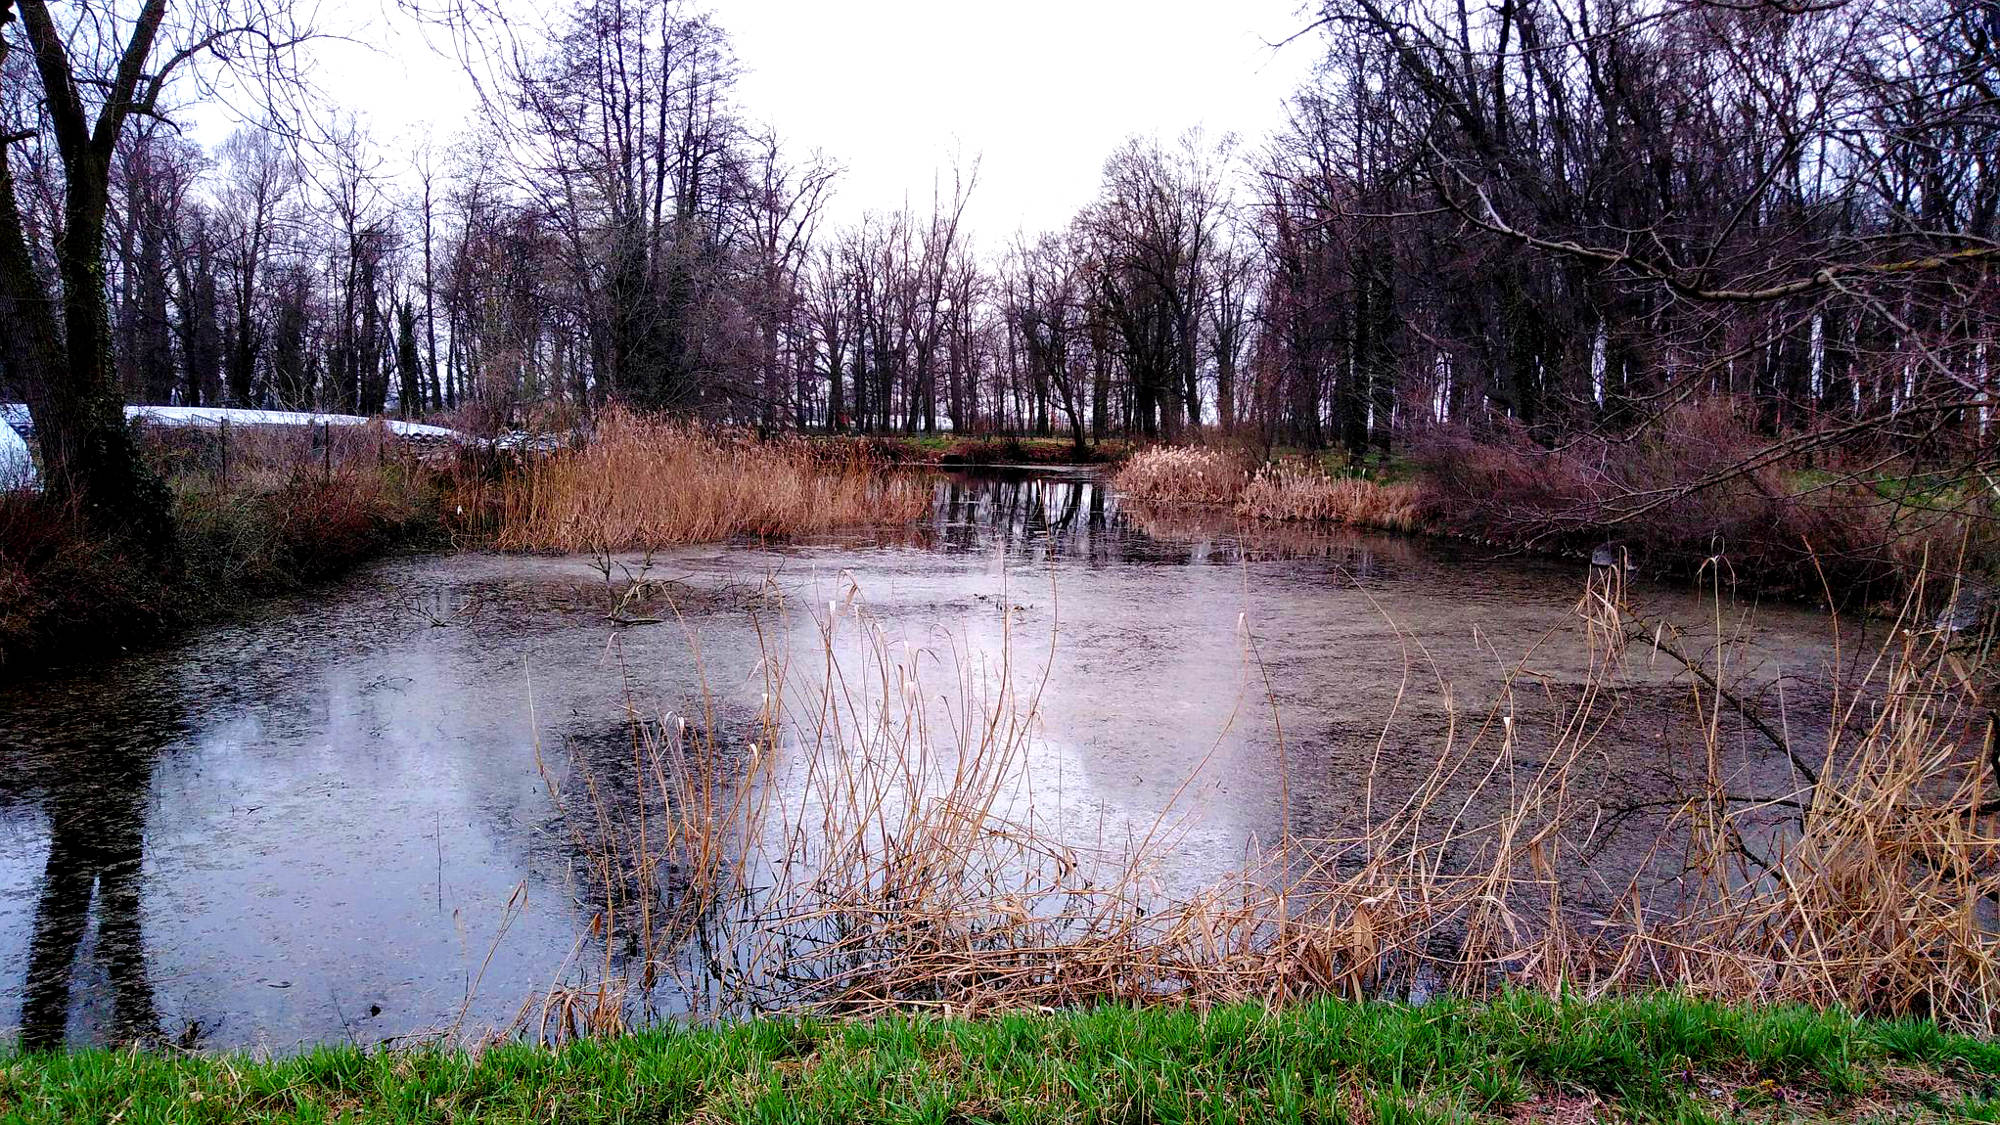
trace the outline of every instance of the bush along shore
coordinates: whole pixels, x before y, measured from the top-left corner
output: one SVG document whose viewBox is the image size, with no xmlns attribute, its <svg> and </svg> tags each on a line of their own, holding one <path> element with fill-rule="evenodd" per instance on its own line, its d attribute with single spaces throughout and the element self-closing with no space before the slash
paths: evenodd
<svg viewBox="0 0 2000 1125">
<path fill-rule="evenodd" d="M 391 551 L 469 546 L 514 550 L 602 553 L 750 536 L 781 537 L 859 526 L 912 522 L 928 509 L 929 490 L 917 477 L 883 471 L 906 456 L 877 441 L 769 437 L 648 419 L 613 409 L 601 414 L 585 443 L 519 452 L 424 449 L 401 442 L 382 424 L 335 428 L 247 426 L 219 430 L 138 428 L 144 459 L 172 494 L 173 538 L 163 551 L 105 534 L 37 491 L 0 488 L 0 679 L 15 678 L 157 642 L 187 627 L 242 611 L 258 597 L 298 591 Z"/>
<path fill-rule="evenodd" d="M 297 591 L 393 549 L 439 547 L 450 540 L 441 512 L 440 474 L 375 426 L 335 429 L 141 430 L 147 463 L 170 492 L 174 534 L 168 544 L 141 545 L 89 526 L 76 513 L 33 490 L 0 490 L 0 680 L 156 643 L 187 626 L 241 611 L 255 597 Z"/>
<path fill-rule="evenodd" d="M 1989 1121 L 2000 1119 L 2000 1045 L 1944 1034 L 1928 1022 L 1874 1022 L 1800 1008 L 1732 1008 L 1669 994 L 1584 1001 L 1510 992 L 1483 1003 L 1443 1000 L 1417 1006 L 1324 1001 L 1284 1008 L 1115 1008 L 964 1019 L 893 1016 L 856 1024 L 772 1018 L 701 1029 L 663 1029 L 548 1048 L 503 1043 L 479 1050 L 326 1048 L 287 1058 L 98 1051 L 12 1056 L 0 1068 L 0 1113 L 21 1124 L 103 1122 L 765 1122 L 1340 1122 L 1373 1125 L 1462 1122 Z"/>
<path fill-rule="evenodd" d="M 1672 410 L 1632 440 L 1580 439 L 1558 449 L 1543 448 L 1523 435 L 1472 435 L 1443 428 L 1414 438 L 1401 459 L 1382 465 L 1337 465 L 1305 455 L 1270 457 L 1228 445 L 1166 446 L 1137 451 L 1115 471 L 1118 491 L 1143 504 L 1225 505 L 1246 519 L 1329 523 L 1471 541 L 1500 548 L 1582 558 L 1607 541 L 1625 547 L 1636 566 L 1659 574 L 1687 579 L 1711 570 L 1725 586 L 1811 600 L 1894 601 L 1918 573 L 1972 572 L 1985 585 L 2000 554 L 2000 494 L 1950 465 L 1926 466 L 1907 456 L 1778 457 L 1725 401 Z"/>
</svg>

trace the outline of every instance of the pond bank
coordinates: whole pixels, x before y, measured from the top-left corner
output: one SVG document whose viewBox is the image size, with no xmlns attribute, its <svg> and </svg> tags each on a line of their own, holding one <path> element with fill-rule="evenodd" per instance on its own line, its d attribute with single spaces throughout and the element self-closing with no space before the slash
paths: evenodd
<svg viewBox="0 0 2000 1125">
<path fill-rule="evenodd" d="M 1347 466 L 1313 455 L 1259 459 L 1249 451 L 1222 446 L 1161 446 L 1138 451 L 1117 467 L 1112 484 L 1132 500 L 1163 506 L 1204 506 L 1230 512 L 1248 524 L 1313 524 L 1355 527 L 1469 543 L 1495 550 L 1582 561 L 1607 548 L 1646 576 L 1823 606 L 1860 607 L 1894 616 L 1909 593 L 1927 587 L 1931 602 L 1947 603 L 1954 574 L 1989 583 L 2000 565 L 1992 497 L 1962 488 L 1946 494 L 1915 469 L 1836 472 L 1797 464 L 1736 466 L 1704 443 L 1663 441 L 1641 450 L 1547 450 L 1434 435 L 1404 460 Z"/>
<path fill-rule="evenodd" d="M 171 491 L 174 543 L 162 559 L 94 531 L 38 490 L 0 487 L 0 683 L 157 644 L 200 624 L 230 619 L 271 595 L 297 592 L 395 551 L 483 545 L 522 551 L 610 552 L 737 538 L 782 538 L 854 526 L 915 523 L 929 498 L 927 485 L 882 470 L 892 464 L 951 460 L 959 447 L 915 439 L 759 438 L 741 432 L 651 420 L 614 410 L 605 412 L 584 447 L 442 448 L 410 443 L 395 421 L 333 426 L 140 427 L 141 453 Z"/>
<path fill-rule="evenodd" d="M 324 471 L 223 480 L 207 476 L 171 475 L 176 539 L 172 558 L 153 560 L 123 544 L 95 537 L 73 516 L 33 492 L 0 492 L 0 684 L 162 643 L 197 625 L 229 619 L 264 597 L 303 590 L 394 551 L 433 549 L 448 543 L 435 482 L 412 463 L 399 459 L 362 467 L 328 460 Z"/>
<path fill-rule="evenodd" d="M 521 1122 L 943 1122 L 1255 1121 L 1410 1122 L 1644 1120 L 1991 1120 L 2000 1107 L 2000 1045 L 1947 1035 L 1924 1021 L 1878 1022 L 1796 1008 L 1729 1008 L 1668 994 L 1588 1001 L 1509 992 L 1487 1002 L 1442 1001 L 1416 1007 L 1325 1001 L 1283 1009 L 1111 1008 L 973 1019 L 891 1018 L 860 1024 L 772 1018 L 697 1030 L 659 1030 L 548 1049 L 509 1043 L 482 1050 L 328 1048 L 289 1058 L 98 1050 L 0 1058 L 0 1113 L 17 1122 L 315 1122 L 339 1120 L 480 1125 Z"/>
</svg>

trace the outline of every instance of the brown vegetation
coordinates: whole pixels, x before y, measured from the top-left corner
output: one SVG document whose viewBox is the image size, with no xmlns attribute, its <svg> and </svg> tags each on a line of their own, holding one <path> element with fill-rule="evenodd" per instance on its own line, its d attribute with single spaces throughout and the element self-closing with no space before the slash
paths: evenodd
<svg viewBox="0 0 2000 1125">
<path fill-rule="evenodd" d="M 1574 552 L 1606 539 L 1623 539 L 1648 566 L 1689 573 L 1712 559 L 1730 577 L 1764 588 L 1817 596 L 1830 584 L 1841 595 L 1870 588 L 1889 597 L 1925 563 L 1949 569 L 1964 549 L 1977 561 L 1992 549 L 1992 498 L 1954 488 L 1927 493 L 1917 463 L 1905 456 L 1818 460 L 1802 454 L 1756 460 L 1764 444 L 1737 403 L 1721 400 L 1671 410 L 1627 441 L 1585 436 L 1549 450 L 1517 432 L 1503 439 L 1440 430 L 1419 446 L 1414 456 L 1438 526 L 1450 533 L 1498 543 Z"/>
<path fill-rule="evenodd" d="M 1241 458 L 1221 449 L 1193 446 L 1158 446 L 1139 451 L 1119 467 L 1112 480 L 1119 491 L 1140 500 L 1205 504 L 1233 504 L 1242 494 L 1250 473 Z"/>
<path fill-rule="evenodd" d="M 1239 516 L 1257 521 L 1324 522 L 1409 533 L 1435 533 L 1439 526 L 1429 518 L 1425 490 L 1410 484 L 1382 484 L 1365 478 L 1333 475 L 1314 463 L 1294 459 L 1271 462 L 1249 469 L 1245 455 L 1226 449 L 1195 446 L 1161 446 L 1137 452 L 1113 474 L 1112 483 L 1124 495 L 1143 502 L 1159 504 L 1187 503 L 1230 507 Z"/>
<path fill-rule="evenodd" d="M 172 496 L 175 553 L 165 561 L 134 555 L 124 543 L 106 539 L 66 506 L 36 493 L 0 491 L 0 677 L 153 641 L 182 625 L 218 615 L 248 596 L 284 591 L 337 573 L 395 543 L 431 536 L 438 528 L 432 475 L 386 440 L 378 427 L 317 431 L 300 429 L 160 430 L 141 432 L 147 463 L 163 475 Z"/>
<path fill-rule="evenodd" d="M 1904 623 L 1838 694 L 1821 750 L 1771 749 L 1787 780 L 1747 793 L 1722 765 L 1741 727 L 1716 682 L 1729 652 L 1690 662 L 1688 723 L 1700 752 L 1692 783 L 1664 804 L 1657 841 L 1634 870 L 1610 871 L 1591 858 L 1607 827 L 1592 741 L 1642 644 L 1679 661 L 1671 627 L 1630 619 L 1615 581 L 1581 603 L 1595 671 L 1555 714 L 1522 707 L 1512 688 L 1438 732 L 1434 767 L 1414 789 L 1356 779 L 1373 796 L 1350 832 L 1312 837 L 1284 833 L 1233 875 L 1179 899 L 1163 895 L 1158 873 L 1172 861 L 1182 810 L 1169 810 L 1125 847 L 1068 837 L 1035 807 L 1026 771 L 1039 739 L 1034 675 L 1018 677 L 959 653 L 955 682 L 925 683 L 926 659 L 892 645 L 853 604 L 828 606 L 815 651 L 793 653 L 771 641 L 760 664 L 766 703 L 755 717 L 725 718 L 707 698 L 693 714 L 637 721 L 623 783 L 578 760 L 576 773 L 550 783 L 602 893 L 591 931 L 605 939 L 601 971 L 559 987 L 524 1009 L 524 1027 L 546 1037 L 618 1028 L 631 1002 L 671 975 L 698 1004 L 864 1013 L 914 1008 L 959 1014 L 1091 1004 L 1398 996 L 1441 990 L 1480 995 L 1504 985 L 1596 994 L 1665 984 L 1723 1000 L 1803 1002 L 1891 1016 L 1921 1015 L 1986 1034 L 2000 1028 L 2000 925 L 1989 906 L 2000 887 L 1986 654 L 1991 644 Z M 1577 872 L 1610 891 L 1607 908 L 1584 905 Z M 630 808 L 606 799 L 614 788 L 642 795 Z M 1525 664 L 1509 682 L 1534 683 Z"/>
<path fill-rule="evenodd" d="M 1539 445 L 1518 429 L 1477 434 L 1444 428 L 1430 431 L 1411 456 L 1412 479 L 1390 483 L 1329 472 L 1318 462 L 1287 458 L 1246 472 L 1239 454 L 1202 447 L 1161 447 L 1137 453 L 1112 478 L 1120 491 L 1141 501 L 1226 504 L 1245 519 L 1315 521 L 1470 539 L 1492 545 L 1574 555 L 1610 539 L 1626 544 L 1640 566 L 1685 576 L 1716 565 L 1728 581 L 1761 590 L 1805 596 L 1895 598 L 1923 568 L 1980 570 L 1991 565 L 1997 543 L 1993 496 L 1966 489 L 1950 474 L 1944 486 L 1930 485 L 1909 456 L 1755 457 L 1763 442 L 1733 401 L 1716 399 L 1664 412 L 1651 426 L 1624 440 L 1582 436 L 1554 449 Z"/>
<path fill-rule="evenodd" d="M 863 447 L 825 447 L 794 437 L 766 440 L 614 411 L 600 418 L 589 442 L 579 449 L 536 458 L 498 480 L 462 485 L 453 506 L 489 519 L 494 544 L 504 550 L 577 552 L 645 549 L 747 536 L 796 536 L 858 526 L 908 523 L 928 508 L 931 490 L 924 479 L 884 472 Z"/>
<path fill-rule="evenodd" d="M 1319 469 L 1294 463 L 1261 466 L 1245 486 L 1235 505 L 1239 513 L 1254 519 L 1331 522 L 1403 532 L 1420 532 L 1434 526 L 1428 518 L 1423 490 L 1411 484 L 1381 484 L 1364 478 L 1331 475 Z"/>
</svg>

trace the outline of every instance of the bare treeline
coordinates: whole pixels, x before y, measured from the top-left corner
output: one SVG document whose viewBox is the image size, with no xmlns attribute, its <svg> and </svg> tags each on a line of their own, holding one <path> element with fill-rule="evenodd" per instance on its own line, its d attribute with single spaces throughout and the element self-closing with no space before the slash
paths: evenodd
<svg viewBox="0 0 2000 1125">
<path fill-rule="evenodd" d="M 136 112 L 112 135 L 100 275 L 94 281 L 61 263 L 69 194 L 54 111 L 21 24 L 8 24 L 2 110 L 24 245 L 46 293 L 102 281 L 116 383 L 130 400 L 427 412 L 469 409 L 496 426 L 538 412 L 585 416 L 609 400 L 770 427 L 1177 437 L 1197 427 L 1364 454 L 1428 427 L 1510 428 L 1552 442 L 1578 430 L 1623 431 L 1694 397 L 1737 395 L 1766 433 L 1812 445 L 1866 430 L 1917 445 L 1985 433 L 1994 389 L 1989 357 L 2000 114 L 1994 91 L 2000 10 L 1989 0 L 1325 0 L 1292 50 L 1325 49 L 1324 64 L 1270 137 L 1136 138 L 1108 156 L 1099 195 L 1065 228 L 978 248 L 964 220 L 977 166 L 941 176 L 929 202 L 837 227 L 824 218 L 839 170 L 824 157 L 799 153 L 737 103 L 738 63 L 721 26 L 681 0 L 591 0 L 532 38 L 477 3 L 424 12 L 480 47 L 487 113 L 460 141 L 390 153 L 354 126 L 320 128 L 309 145 L 266 123 L 206 153 L 181 137 L 167 112 Z M 33 404 L 34 361 L 6 352 L 7 378 Z"/>
<path fill-rule="evenodd" d="M 1303 96 L 1261 182 L 1273 269 L 1263 311 L 1289 431 L 1310 442 L 1325 422 L 1350 449 L 1389 441 L 1390 421 L 1479 421 L 1499 411 L 1546 434 L 1583 424 L 1629 425 L 1690 396 L 1727 391 L 1752 401 L 1764 429 L 1785 432 L 1899 415 L 1917 433 L 1985 422 L 1993 386 L 1987 358 L 2000 108 L 1994 102 L 1996 6 L 1985 2 L 1795 3 L 1765 0 L 1506 2 L 1483 7 L 1409 0 L 1332 0 L 1321 13 L 1334 45 L 1321 89 Z"/>
</svg>

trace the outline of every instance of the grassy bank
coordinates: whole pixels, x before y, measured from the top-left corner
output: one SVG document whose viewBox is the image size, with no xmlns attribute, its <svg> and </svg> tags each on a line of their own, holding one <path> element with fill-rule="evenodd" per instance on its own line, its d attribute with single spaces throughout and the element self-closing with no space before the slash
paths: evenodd
<svg viewBox="0 0 2000 1125">
<path fill-rule="evenodd" d="M 969 1020 L 891 1018 L 855 1024 L 776 1020 L 585 1041 L 557 1050 L 502 1044 L 482 1051 L 325 1049 L 288 1059 L 93 1051 L 7 1058 L 0 1070 L 0 1112 L 19 1122 L 773 1122 L 1158 1122 L 1316 1121 L 1379 1125 L 1483 1121 L 1992 1121 L 2000 1118 L 2000 1045 L 1945 1035 L 1926 1022 L 1872 1022 L 1797 1008 L 1733 1009 L 1669 994 L 1588 1002 L 1509 993 L 1483 1005 L 1448 1001 L 1413 1007 L 1326 1001 L 1274 1011 L 1247 1005 L 1214 1010 L 1118 1008 Z"/>
</svg>

